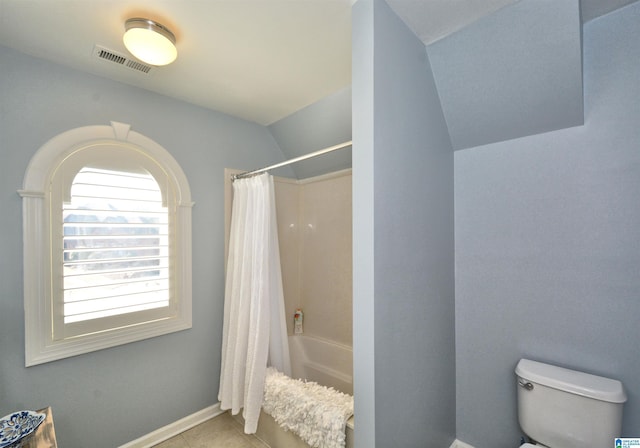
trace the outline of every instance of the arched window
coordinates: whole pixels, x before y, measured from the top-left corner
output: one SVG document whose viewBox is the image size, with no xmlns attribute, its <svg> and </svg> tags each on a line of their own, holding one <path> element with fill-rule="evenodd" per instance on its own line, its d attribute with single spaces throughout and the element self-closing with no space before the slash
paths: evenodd
<svg viewBox="0 0 640 448">
<path fill-rule="evenodd" d="M 130 130 L 128 125 L 114 122 L 111 126 L 91 126 L 71 130 L 50 140 L 33 156 L 25 175 L 24 188 L 19 191 L 23 199 L 25 333 L 25 358 L 28 366 L 185 329 L 191 327 L 191 203 L 188 181 L 179 166 L 166 150 L 151 140 Z"/>
</svg>

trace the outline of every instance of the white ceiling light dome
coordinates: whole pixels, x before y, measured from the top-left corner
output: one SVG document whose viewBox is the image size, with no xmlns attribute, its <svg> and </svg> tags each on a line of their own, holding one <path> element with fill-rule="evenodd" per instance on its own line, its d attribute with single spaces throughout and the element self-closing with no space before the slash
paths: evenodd
<svg viewBox="0 0 640 448">
<path fill-rule="evenodd" d="M 166 65 L 172 63 L 177 57 L 177 50 L 175 46 L 176 40 L 174 34 L 166 27 L 152 20 L 143 18 L 130 18 L 125 23 L 125 33 L 123 37 L 123 41 L 125 46 L 131 54 L 140 60 L 151 65 L 160 66 Z"/>
</svg>

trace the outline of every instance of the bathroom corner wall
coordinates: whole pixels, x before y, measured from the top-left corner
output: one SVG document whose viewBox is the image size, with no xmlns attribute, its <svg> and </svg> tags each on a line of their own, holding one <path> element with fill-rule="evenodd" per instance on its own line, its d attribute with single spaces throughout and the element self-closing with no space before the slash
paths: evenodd
<svg viewBox="0 0 640 448">
<path fill-rule="evenodd" d="M 355 447 L 448 447 L 455 438 L 454 243 L 453 151 L 426 49 L 384 0 L 359 0 L 352 9 L 353 87 L 353 184 L 354 254 L 354 359 Z"/>
<path fill-rule="evenodd" d="M 528 358 L 621 380 L 628 394 L 621 437 L 637 437 L 640 432 L 640 359 L 638 355 L 640 303 L 640 208 L 637 201 L 640 196 L 640 109 L 638 101 L 640 97 L 640 2 L 587 23 L 584 28 L 585 125 L 455 152 L 455 189 L 457 408 L 457 438 L 476 447 L 515 447 L 522 433 L 517 420 L 517 395 L 514 370 L 519 358 Z"/>
</svg>

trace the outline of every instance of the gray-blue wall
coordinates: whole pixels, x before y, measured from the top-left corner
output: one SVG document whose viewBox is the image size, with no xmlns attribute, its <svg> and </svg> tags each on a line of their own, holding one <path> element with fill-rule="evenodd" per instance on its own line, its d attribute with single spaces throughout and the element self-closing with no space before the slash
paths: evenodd
<svg viewBox="0 0 640 448">
<path fill-rule="evenodd" d="M 513 369 L 521 356 L 622 380 L 628 395 L 621 437 L 636 437 L 640 432 L 640 242 L 640 30 L 640 4 L 635 4 L 584 25 L 584 65 L 585 125 L 455 152 L 455 169 L 457 438 L 480 448 L 515 447 L 521 435 L 516 416 L 516 389 Z"/>
<path fill-rule="evenodd" d="M 583 124 L 583 102 L 580 0 L 519 0 L 428 46 L 428 50 L 453 147 L 458 150 Z"/>
<path fill-rule="evenodd" d="M 355 444 L 359 447 L 446 447 L 455 438 L 455 403 L 453 187 L 453 153 L 430 65 L 424 45 L 391 10 L 384 0 L 360 0 L 353 8 L 353 97 L 354 153 L 353 157 L 354 247 L 354 379 L 356 406 Z"/>
<path fill-rule="evenodd" d="M 338 144 L 352 140 L 352 109 L 351 86 L 348 86 L 268 126 L 269 130 L 287 158 L 291 159 Z M 299 180 L 352 167 L 351 154 L 351 148 L 347 148 L 291 165 L 291 169 Z"/>
<path fill-rule="evenodd" d="M 360 0 L 352 7 L 352 76 L 355 81 L 352 85 L 352 130 L 354 145 L 352 151 L 353 174 L 352 178 L 353 238 L 353 362 L 355 428 L 355 444 L 357 448 L 376 447 L 376 414 L 377 408 L 375 376 L 375 281 L 374 244 L 375 240 L 374 225 L 374 126 L 374 47 L 373 43 L 374 17 L 374 2 Z"/>
<path fill-rule="evenodd" d="M 59 445 L 68 448 L 114 448 L 217 402 L 223 306 L 223 261 L 224 247 L 223 168 L 251 169 L 282 161 L 283 156 L 267 128 L 131 87 L 65 68 L 0 47 L 0 300 L 0 416 L 21 409 L 34 409 L 50 405 L 53 409 Z M 47 140 L 64 131 L 86 125 L 107 125 L 113 120 L 131 124 L 132 129 L 153 139 L 169 151 L 182 167 L 188 177 L 195 206 L 193 212 L 193 329 L 29 368 L 24 368 L 24 328 L 22 272 L 22 202 L 15 190 L 21 188 L 24 173 L 31 157 Z"/>
<path fill-rule="evenodd" d="M 528 357 L 622 379 L 629 395 L 622 436 L 636 437 L 640 431 L 639 328 L 640 304 L 640 101 L 640 3 L 588 23 L 584 28 L 585 125 L 452 153 L 425 49 L 381 0 L 359 0 L 353 9 L 354 362 L 357 446 L 447 446 L 454 436 L 479 448 L 516 446 L 521 433 L 516 421 L 514 368 L 519 357 Z M 53 405 L 61 446 L 83 448 L 90 439 L 96 448 L 116 446 L 217 402 L 223 285 L 223 167 L 254 169 L 282 160 L 282 155 L 267 128 L 72 70 L 0 48 L 0 286 L 0 412 Z M 189 177 L 194 201 L 194 329 L 27 369 L 24 368 L 21 201 L 17 193 L 29 159 L 44 142 L 63 131 L 83 125 L 107 124 L 112 120 L 125 122 L 171 151 Z M 454 342 L 453 229 L 456 253 L 455 346 Z M 455 173 L 455 227 L 452 212 Z"/>
</svg>

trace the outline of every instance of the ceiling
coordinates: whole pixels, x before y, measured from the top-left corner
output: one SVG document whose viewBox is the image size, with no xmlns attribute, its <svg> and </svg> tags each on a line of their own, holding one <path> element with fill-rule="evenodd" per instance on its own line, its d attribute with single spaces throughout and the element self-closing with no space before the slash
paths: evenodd
<svg viewBox="0 0 640 448">
<path fill-rule="evenodd" d="M 351 80 L 351 0 L 0 0 L 0 44 L 77 69 L 136 86 L 265 125 L 270 124 L 350 84 Z M 150 18 L 166 26 L 176 35 L 178 59 L 169 66 L 153 68 L 149 75 L 94 57 L 94 46 L 98 45 L 123 55 L 130 57 L 122 42 L 125 20 L 132 17 Z"/>
<path fill-rule="evenodd" d="M 353 0 L 0 0 L 0 44 L 70 67 L 156 92 L 264 125 L 269 125 L 351 84 L 351 8 Z M 431 43 L 517 0 L 387 0 L 391 7 L 426 45 Z M 170 28 L 176 36 L 179 55 L 176 62 L 166 67 L 156 67 L 146 74 L 95 57 L 95 45 L 129 57 L 122 42 L 125 20 L 132 17 L 143 17 L 155 20 Z M 582 0 L 582 16 L 586 21 L 637 0 Z"/>
</svg>

